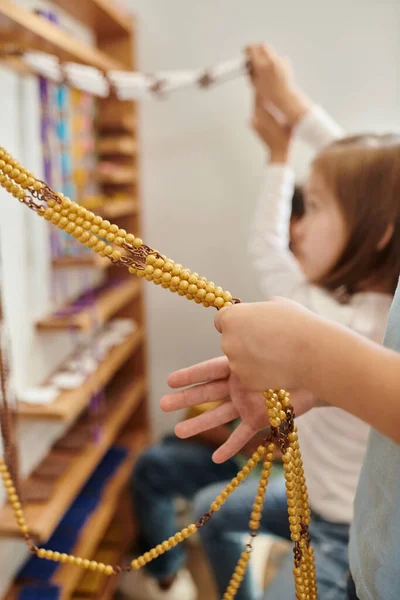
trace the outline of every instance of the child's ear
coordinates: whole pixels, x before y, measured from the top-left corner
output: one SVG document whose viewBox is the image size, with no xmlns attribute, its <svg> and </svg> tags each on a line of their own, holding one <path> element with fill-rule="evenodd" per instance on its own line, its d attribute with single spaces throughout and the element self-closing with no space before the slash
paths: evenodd
<svg viewBox="0 0 400 600">
<path fill-rule="evenodd" d="M 392 238 L 394 231 L 394 226 L 393 224 L 389 224 L 386 229 L 383 235 L 379 241 L 377 247 L 377 251 L 381 251 L 386 248 L 386 247 Z"/>
</svg>

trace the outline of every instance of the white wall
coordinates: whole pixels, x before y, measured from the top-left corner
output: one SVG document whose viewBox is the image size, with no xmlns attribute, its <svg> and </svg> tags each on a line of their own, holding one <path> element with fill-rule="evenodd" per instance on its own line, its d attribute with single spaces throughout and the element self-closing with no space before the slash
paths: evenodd
<svg viewBox="0 0 400 600">
<path fill-rule="evenodd" d="M 138 65 L 144 70 L 205 67 L 237 55 L 247 43 L 268 40 L 293 60 L 300 83 L 349 130 L 389 129 L 400 125 L 400 40 L 399 27 L 400 5 L 397 1 L 364 0 L 321 2 L 317 0 L 289 1 L 254 0 L 246 3 L 235 0 L 205 0 L 196 3 L 183 0 L 129 0 L 138 17 Z M 247 82 L 240 80 L 208 91 L 183 91 L 165 101 L 150 101 L 141 108 L 141 135 L 142 199 L 144 204 L 146 241 L 170 256 L 211 279 L 245 300 L 259 299 L 254 273 L 248 265 L 246 249 L 248 226 L 262 175 L 263 153 L 247 126 L 250 113 L 250 96 Z M 168 431 L 175 417 L 162 415 L 158 409 L 158 399 L 166 389 L 166 375 L 172 370 L 219 353 L 219 342 L 212 325 L 213 313 L 153 286 L 147 286 L 150 336 L 153 415 L 158 431 Z M 298 170 L 302 175 L 309 155 L 305 149 L 298 147 L 294 157 Z"/>
</svg>

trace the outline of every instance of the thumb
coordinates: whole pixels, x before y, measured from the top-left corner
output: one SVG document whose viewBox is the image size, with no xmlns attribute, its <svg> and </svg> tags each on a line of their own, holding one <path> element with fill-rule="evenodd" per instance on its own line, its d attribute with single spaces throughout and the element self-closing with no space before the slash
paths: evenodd
<svg viewBox="0 0 400 600">
<path fill-rule="evenodd" d="M 226 307 L 219 310 L 218 311 L 214 319 L 214 325 L 218 332 L 222 334 L 223 326 L 223 322 L 225 318 L 228 307 Z"/>
</svg>

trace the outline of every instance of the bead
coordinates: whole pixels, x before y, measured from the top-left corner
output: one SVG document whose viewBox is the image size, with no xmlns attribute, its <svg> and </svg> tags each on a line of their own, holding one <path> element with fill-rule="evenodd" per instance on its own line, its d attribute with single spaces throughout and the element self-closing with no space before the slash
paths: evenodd
<svg viewBox="0 0 400 600">
<path fill-rule="evenodd" d="M 68 555 L 66 553 L 62 553 L 60 556 L 60 562 L 64 564 L 68 562 Z"/>
<path fill-rule="evenodd" d="M 166 551 L 170 549 L 169 543 L 166 541 L 165 541 L 161 544 L 163 549 L 164 550 Z"/>
<path fill-rule="evenodd" d="M 135 236 L 131 234 L 127 234 L 125 237 L 125 240 L 127 244 L 132 245 L 134 244 Z M 112 225 L 109 230 L 110 231 L 111 231 L 111 227 L 113 227 Z M 113 230 L 111 233 L 115 233 Z"/>
<path fill-rule="evenodd" d="M 215 299 L 214 304 L 218 309 L 222 308 L 224 305 L 224 299 L 219 297 Z"/>
<path fill-rule="evenodd" d="M 115 238 L 115 234 L 111 233 L 107 233 L 106 238 L 107 241 L 111 243 L 113 242 Z"/>
<path fill-rule="evenodd" d="M 214 293 L 207 293 L 205 299 L 205 301 L 209 303 L 209 304 L 213 304 L 215 300 L 215 296 Z"/>
<path fill-rule="evenodd" d="M 82 567 L 85 569 L 89 569 L 90 565 L 90 561 L 87 559 L 83 559 L 82 563 Z"/>
<path fill-rule="evenodd" d="M 198 289 L 197 293 L 197 297 L 203 301 L 207 294 L 205 289 Z"/>
<path fill-rule="evenodd" d="M 125 229 L 118 229 L 117 233 L 117 237 L 118 236 L 125 238 L 126 238 L 127 233 Z M 110 223 L 108 221 L 104 221 L 102 225 L 103 227 L 103 228 L 107 229 L 110 227 Z"/>
<path fill-rule="evenodd" d="M 90 238 L 90 233 L 88 231 L 84 231 L 86 232 L 82 233 L 79 239 L 82 243 L 86 243 Z"/>
<path fill-rule="evenodd" d="M 92 218 L 94 224 L 99 226 L 99 229 L 101 225 L 103 221 L 103 219 L 99 216 L 95 216 L 94 214 L 93 220 Z"/>
<path fill-rule="evenodd" d="M 153 274 L 154 279 L 161 279 L 163 275 L 163 273 L 161 269 L 160 268 L 156 268 L 153 273 Z"/>
<path fill-rule="evenodd" d="M 99 237 L 104 238 L 105 238 L 107 234 L 107 230 L 102 228 L 103 229 L 99 229 L 98 234 Z"/>
<path fill-rule="evenodd" d="M 92 225 L 90 229 L 92 233 L 96 235 L 97 233 L 98 235 L 99 230 L 99 226 L 97 225 Z"/>
<path fill-rule="evenodd" d="M 189 534 L 191 535 L 197 532 L 197 526 L 195 524 L 191 524 L 188 526 Z"/>
<path fill-rule="evenodd" d="M 173 547 L 177 545 L 178 543 L 174 536 L 173 536 L 169 538 L 168 541 L 170 545 L 170 547 Z M 157 547 L 156 549 L 157 553 L 158 553 L 158 552 Z"/>
<path fill-rule="evenodd" d="M 71 222 L 65 227 L 65 231 L 70 234 L 75 230 L 75 224 Z"/>
<path fill-rule="evenodd" d="M 79 226 L 77 226 L 74 231 L 73 233 L 73 237 L 75 238 L 79 238 L 83 233 L 83 228 Z"/>
<path fill-rule="evenodd" d="M 146 552 L 143 556 L 146 562 L 146 563 L 151 562 L 152 559 L 151 556 L 150 552 Z"/>
<path fill-rule="evenodd" d="M 143 557 L 144 556 L 140 556 L 137 560 L 140 567 L 144 566 L 145 565 L 145 561 Z"/>
<path fill-rule="evenodd" d="M 139 561 L 137 559 L 133 559 L 135 560 L 132 560 L 131 565 L 132 569 L 137 570 L 140 568 Z"/>
<path fill-rule="evenodd" d="M 175 276 L 179 276 L 181 272 L 182 268 L 182 265 L 178 264 L 174 264 L 172 271 L 172 275 Z"/>
<path fill-rule="evenodd" d="M 98 253 L 102 251 L 106 247 L 106 243 L 103 241 L 98 241 L 96 245 L 94 247 L 94 251 Z"/>
<path fill-rule="evenodd" d="M 231 302 L 224 302 L 224 307 L 228 307 L 233 305 L 232 304 Z"/>
<path fill-rule="evenodd" d="M 116 238 L 115 236 L 114 243 L 118 246 L 122 246 L 124 242 L 124 239 L 121 237 L 117 236 Z"/>
<path fill-rule="evenodd" d="M 184 280 L 181 280 L 179 285 L 179 289 L 184 291 L 185 292 L 186 292 L 189 286 L 189 285 L 188 281 Z"/>
<path fill-rule="evenodd" d="M 42 548 L 37 551 L 37 556 L 42 559 L 45 558 L 46 554 L 46 550 Z"/>
<path fill-rule="evenodd" d="M 112 566 L 106 566 L 104 570 L 104 574 L 107 576 L 110 576 L 114 574 L 114 570 Z"/>
</svg>

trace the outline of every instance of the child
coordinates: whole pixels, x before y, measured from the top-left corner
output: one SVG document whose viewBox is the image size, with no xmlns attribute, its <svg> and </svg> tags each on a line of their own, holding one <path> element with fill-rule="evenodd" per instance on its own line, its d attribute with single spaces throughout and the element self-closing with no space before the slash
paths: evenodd
<svg viewBox="0 0 400 600">
<path fill-rule="evenodd" d="M 267 282 L 275 293 L 283 293 L 296 298 L 317 312 L 335 319 L 375 339 L 380 329 L 373 326 L 379 321 L 379 299 L 387 298 L 393 289 L 395 278 L 400 269 L 399 232 L 400 207 L 396 196 L 400 191 L 400 178 L 395 174 L 400 162 L 400 147 L 393 138 L 366 136 L 331 146 L 317 158 L 306 196 L 306 218 L 300 226 L 297 254 L 302 269 L 309 281 L 316 282 L 319 286 L 307 284 L 296 263 L 281 252 L 282 258 L 280 265 L 274 256 L 273 264 L 275 271 Z M 264 90 L 269 94 L 262 101 L 273 102 L 286 117 L 290 127 L 290 117 L 297 113 L 297 118 L 307 119 L 310 108 L 309 102 L 290 85 L 273 53 L 257 48 L 252 50 L 253 78 L 259 94 Z M 350 424 L 347 443 L 354 444 L 351 428 L 357 421 L 348 417 L 345 421 L 341 412 L 331 408 L 331 415 L 321 411 L 313 411 L 307 421 L 299 422 L 300 443 L 306 442 L 304 455 L 317 458 L 316 468 L 322 468 L 329 453 L 329 443 L 340 445 L 346 442 L 345 423 Z M 335 447 L 330 454 L 337 459 L 333 472 L 338 483 L 341 468 L 349 470 L 342 487 L 348 494 L 355 485 L 353 466 L 359 467 L 362 454 L 358 453 L 358 459 L 349 461 L 347 453 L 341 454 L 341 448 Z M 306 467 L 306 474 L 310 479 L 310 500 L 314 492 L 320 512 L 332 512 L 337 520 L 337 507 L 325 504 L 327 499 L 317 489 L 324 481 L 329 490 L 331 483 L 331 473 L 308 472 Z M 254 430 L 252 424 L 262 417 L 262 403 L 259 410 L 232 437 L 230 442 L 216 454 L 216 459 L 224 459 L 225 450 L 240 444 Z M 261 211 L 261 226 L 254 245 L 258 248 L 271 246 L 271 240 L 279 244 L 279 228 L 268 226 L 265 234 L 266 221 Z M 347 304 L 336 303 L 329 290 L 335 291 L 343 284 L 348 298 Z M 302 403 L 310 405 L 312 401 L 309 393 L 303 392 L 297 396 L 297 414 Z M 177 428 L 179 433 L 186 435 L 197 428 L 195 422 Z M 233 399 L 235 394 L 232 385 L 241 386 L 234 376 L 227 381 Z M 260 252 L 260 267 L 268 270 L 268 256 Z M 186 384 L 185 375 L 178 375 L 171 380 L 174 385 Z M 267 70 L 280 85 L 271 85 L 271 78 L 264 87 Z M 163 401 L 167 407 L 179 402 L 178 395 L 175 401 L 169 398 Z M 216 362 L 214 369 L 226 369 L 226 362 Z M 195 387 L 188 395 L 189 401 L 197 395 Z M 257 395 L 251 395 L 252 401 L 257 404 Z M 228 338 L 229 348 L 236 345 Z M 212 397 L 212 385 L 206 387 Z M 329 441 L 332 428 L 336 432 Z M 335 490 L 337 501 L 341 495 Z M 236 341 L 240 338 L 231 333 Z M 302 428 L 306 435 L 301 437 Z M 275 591 L 273 598 L 279 598 Z"/>
<path fill-rule="evenodd" d="M 276 293 L 296 299 L 312 310 L 354 329 L 376 341 L 382 340 L 392 296 L 389 285 L 386 293 L 374 293 L 367 288 L 353 294 L 348 279 L 353 269 L 353 288 L 367 278 L 364 270 L 365 256 L 347 265 L 347 274 L 333 264 L 345 244 L 350 247 L 357 235 L 352 224 L 350 210 L 352 206 L 363 215 L 359 225 L 370 227 L 368 220 L 375 210 L 375 200 L 371 194 L 359 199 L 350 197 L 351 191 L 337 202 L 329 197 L 327 201 L 305 193 L 305 217 L 292 226 L 292 238 L 296 259 L 287 251 L 288 223 L 288 208 L 294 184 L 294 175 L 287 163 L 292 128 L 298 136 L 307 131 L 308 139 L 318 144 L 336 136 L 341 130 L 320 109 L 310 104 L 298 123 L 284 126 L 275 120 L 258 98 L 252 125 L 270 150 L 263 194 L 259 201 L 251 233 L 252 256 L 264 297 Z M 315 516 L 310 532 L 315 548 L 320 598 L 343 598 L 348 568 L 347 546 L 355 493 L 367 441 L 368 426 L 338 409 L 332 408 L 327 411 L 317 411 L 300 420 L 298 426 L 311 507 Z M 211 564 L 216 564 L 217 554 L 223 551 L 225 558 L 224 569 L 218 564 L 214 571 L 222 594 L 242 550 L 241 538 L 234 534 L 246 532 L 248 518 L 256 491 L 256 482 L 249 482 L 226 503 L 225 507 L 200 534 Z M 285 482 L 273 481 L 267 496 L 261 531 L 289 539 Z M 266 598 L 286 600 L 295 597 L 291 580 L 292 558 L 288 556 L 268 590 Z M 196 515 L 203 514 L 218 490 L 215 485 L 200 492 L 196 500 Z M 238 600 L 245 600 L 259 596 L 249 571 L 237 596 Z M 329 155 L 323 158 L 316 159 L 316 169 L 328 174 L 334 169 Z M 380 138 L 366 136 L 357 138 L 358 144 L 381 143 Z M 347 294 L 333 295 L 330 288 L 344 288 Z M 259 60 L 252 58 L 254 76 L 258 74 Z M 331 286 L 324 279 L 332 263 L 330 277 L 335 283 Z M 269 93 L 274 87 L 276 76 L 267 81 Z M 347 224 L 347 238 L 344 242 L 343 224 Z M 382 257 L 381 269 L 385 268 L 386 257 Z M 373 245 L 368 251 L 371 256 L 375 253 Z M 363 210 L 369 204 L 370 210 Z"/>
</svg>

